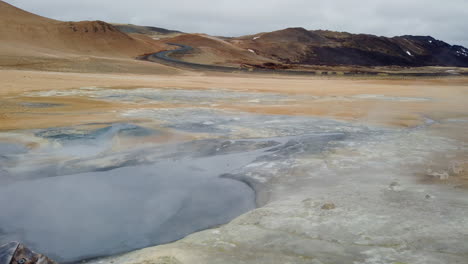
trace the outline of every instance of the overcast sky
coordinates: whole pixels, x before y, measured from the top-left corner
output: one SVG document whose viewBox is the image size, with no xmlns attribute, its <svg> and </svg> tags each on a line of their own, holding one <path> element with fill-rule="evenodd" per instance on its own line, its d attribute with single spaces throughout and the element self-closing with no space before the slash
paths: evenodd
<svg viewBox="0 0 468 264">
<path fill-rule="evenodd" d="M 309 29 L 325 29 L 355 33 L 367 33 L 385 36 L 391 36 L 408 34 L 415 35 L 431 35 L 452 44 L 460 44 L 468 47 L 468 0 L 304 0 L 149 0 L 133 0 L 129 1 L 117 0 L 6 0 L 6 2 L 40 15 L 61 20 L 102 20 L 107 22 L 126 23 L 160 27 L 188 32 L 208 33 L 213 35 L 236 36 L 276 30 L 288 27 L 303 27 Z"/>
</svg>

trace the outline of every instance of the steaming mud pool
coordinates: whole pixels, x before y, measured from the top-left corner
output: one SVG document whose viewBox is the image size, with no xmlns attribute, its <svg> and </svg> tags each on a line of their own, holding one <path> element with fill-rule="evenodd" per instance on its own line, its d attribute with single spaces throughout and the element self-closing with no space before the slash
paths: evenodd
<svg viewBox="0 0 468 264">
<path fill-rule="evenodd" d="M 436 122 L 428 119 L 426 124 L 411 128 L 388 128 L 314 117 L 254 114 L 211 109 L 209 105 L 228 101 L 267 104 L 288 103 L 298 99 L 293 96 L 269 94 L 258 95 L 240 92 L 195 91 L 150 89 L 121 90 L 91 88 L 73 91 L 38 93 L 27 96 L 86 96 L 101 100 L 149 104 L 155 102 L 168 101 L 194 105 L 169 108 L 137 108 L 119 112 L 123 122 L 78 124 L 74 126 L 0 132 L 0 243 L 20 241 L 60 262 L 75 262 L 120 254 L 151 246 L 177 242 L 156 248 L 156 253 L 149 249 L 126 255 L 95 260 L 95 263 L 143 263 L 149 256 L 159 264 L 168 256 L 175 259 L 198 258 L 199 263 L 258 263 L 344 263 L 464 263 L 468 258 L 468 201 L 465 189 L 455 180 L 442 185 L 429 182 L 462 177 L 466 163 L 466 143 L 436 133 L 432 127 Z M 438 125 L 466 129 L 467 120 L 440 120 Z M 391 98 L 373 96 L 371 100 L 431 100 L 414 98 Z M 343 100 L 370 100 L 368 95 Z M 46 104 L 39 107 L 55 107 Z"/>
</svg>

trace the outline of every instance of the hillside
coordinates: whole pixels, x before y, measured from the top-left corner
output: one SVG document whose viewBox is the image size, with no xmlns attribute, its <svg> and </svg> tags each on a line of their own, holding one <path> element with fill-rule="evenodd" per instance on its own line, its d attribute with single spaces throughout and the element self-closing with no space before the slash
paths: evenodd
<svg viewBox="0 0 468 264">
<path fill-rule="evenodd" d="M 371 66 L 386 66 L 390 65 L 407 66 L 449 66 L 468 67 L 468 49 L 460 46 L 453 46 L 428 36 L 403 36 L 390 38 L 364 34 L 354 34 L 319 30 L 311 31 L 301 28 L 289 28 L 287 29 L 229 39 L 231 43 L 241 48 L 254 50 L 259 55 L 286 63 L 295 64 L 320 65 L 348 65 Z"/>
<path fill-rule="evenodd" d="M 85 68 L 98 57 L 107 59 L 132 59 L 137 56 L 146 53 L 154 52 L 164 49 L 166 45 L 156 42 L 149 38 L 140 36 L 134 37 L 120 31 L 114 25 L 99 21 L 64 22 L 46 18 L 24 11 L 0 0 L 0 67 L 21 67 L 35 69 L 58 70 L 69 67 L 70 63 L 75 64 L 85 56 L 86 62 L 70 68 Z M 100 62 L 105 64 L 109 62 Z"/>
<path fill-rule="evenodd" d="M 234 66 L 238 66 L 242 64 L 259 64 L 275 62 L 275 60 L 263 57 L 256 54 L 251 50 L 238 47 L 220 38 L 215 37 L 203 34 L 185 34 L 161 40 L 161 43 L 177 43 L 187 45 L 192 47 L 195 49 L 189 54 L 184 55 L 182 59 L 189 62 L 204 64 L 229 65 Z"/>
<path fill-rule="evenodd" d="M 0 33 L 2 44 L 19 44 L 22 46 L 27 45 L 33 48 L 42 48 L 60 51 L 83 53 L 95 55 L 106 55 L 132 57 L 147 52 L 151 52 L 156 46 L 149 45 L 126 34 L 121 32 L 112 25 L 101 21 L 65 22 L 58 21 L 38 16 L 19 9 L 4 2 L 0 1 Z"/>
<path fill-rule="evenodd" d="M 101 21 L 64 22 L 39 16 L 17 8 L 0 0 L 0 67 L 11 68 L 68 71 L 89 71 L 132 72 L 131 67 L 138 68 L 137 72 L 173 71 L 175 69 L 160 65 L 138 62 L 133 59 L 141 55 L 175 48 L 167 43 L 176 43 L 190 46 L 194 49 L 188 54 L 179 55 L 180 59 L 193 63 L 241 67 L 269 68 L 274 69 L 306 69 L 322 67 L 355 67 L 396 66 L 411 67 L 434 66 L 468 67 L 468 49 L 460 46 L 453 46 L 428 36 L 402 36 L 390 38 L 364 34 L 357 34 L 320 30 L 307 30 L 303 28 L 292 28 L 233 38 L 227 37 L 216 37 L 203 34 L 189 34 L 178 31 L 154 27 L 125 24 L 111 24 Z"/>
</svg>

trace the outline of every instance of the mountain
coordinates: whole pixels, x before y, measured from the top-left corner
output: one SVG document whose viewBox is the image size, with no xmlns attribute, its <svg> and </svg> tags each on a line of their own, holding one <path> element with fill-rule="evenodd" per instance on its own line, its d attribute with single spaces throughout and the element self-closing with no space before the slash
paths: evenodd
<svg viewBox="0 0 468 264">
<path fill-rule="evenodd" d="M 194 48 L 188 54 L 178 55 L 180 59 L 194 63 L 278 69 L 301 69 L 313 66 L 403 66 L 408 67 L 431 66 L 447 66 L 468 67 L 468 49 L 461 46 L 454 46 L 428 36 L 402 36 L 390 38 L 364 34 L 357 34 L 320 30 L 307 30 L 303 28 L 292 28 L 233 38 L 227 37 L 216 37 L 203 34 L 191 34 L 161 28 L 126 24 L 111 24 L 101 21 L 64 22 L 39 16 L 17 8 L 0 0 L 0 67 L 54 70 L 86 71 L 90 69 L 124 72 L 129 69 L 126 65 L 137 64 L 138 72 L 147 72 L 146 68 L 160 67 L 156 70 L 168 70 L 169 67 L 156 64 L 144 64 L 133 59 L 141 55 L 176 48 L 167 43 L 185 44 Z"/>
<path fill-rule="evenodd" d="M 307 30 L 303 28 L 288 28 L 283 30 L 229 39 L 229 42 L 238 47 L 255 51 L 258 55 L 277 60 L 283 63 L 292 64 L 319 65 L 329 65 L 333 66 L 340 65 L 379 66 L 395 65 L 400 66 L 449 66 L 468 67 L 468 49 L 461 46 L 453 46 L 429 36 L 402 36 L 390 38 L 364 34 L 352 34 L 344 32 L 338 32 L 319 30 Z"/>
<path fill-rule="evenodd" d="M 17 52 L 22 52 L 29 49 L 44 51 L 51 50 L 62 52 L 71 52 L 95 55 L 107 55 L 127 57 L 132 57 L 155 50 L 157 45 L 152 46 L 145 42 L 134 38 L 120 31 L 113 25 L 100 21 L 64 22 L 41 17 L 17 8 L 0 0 L 0 39 L 3 47 L 11 51 L 15 48 L 22 48 Z"/>
<path fill-rule="evenodd" d="M 62 71 L 95 72 L 146 72 L 151 73 L 162 72 L 166 73 L 175 72 L 174 69 L 162 65 L 139 62 L 133 59 L 143 54 L 156 52 L 168 48 L 166 44 L 158 42 L 148 36 L 139 34 L 127 34 L 121 31 L 117 27 L 102 21 L 65 22 L 42 17 L 17 8 L 0 0 L 0 67 L 5 68 Z"/>
</svg>

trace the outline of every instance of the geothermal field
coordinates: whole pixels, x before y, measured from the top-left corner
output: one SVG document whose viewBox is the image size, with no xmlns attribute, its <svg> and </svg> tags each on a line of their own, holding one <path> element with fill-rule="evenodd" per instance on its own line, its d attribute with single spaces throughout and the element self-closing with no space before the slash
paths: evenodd
<svg viewBox="0 0 468 264">
<path fill-rule="evenodd" d="M 468 256 L 467 147 L 468 110 L 466 106 L 468 84 L 464 78 L 424 79 L 299 78 L 275 76 L 213 75 L 150 76 L 4 71 L 1 114 L 4 131 L 0 132 L 0 209 L 1 242 L 20 241 L 58 261 L 65 263 L 91 259 L 90 263 L 300 263 L 363 263 L 464 263 Z M 128 254 L 120 254 L 147 247 Z"/>
<path fill-rule="evenodd" d="M 467 31 L 468 4 L 466 0 L 441 1 L 366 0 L 292 1 L 222 1 L 202 0 L 180 1 L 110 1 L 0 0 L 0 264 L 399 264 L 468 264 L 468 47 Z"/>
</svg>

